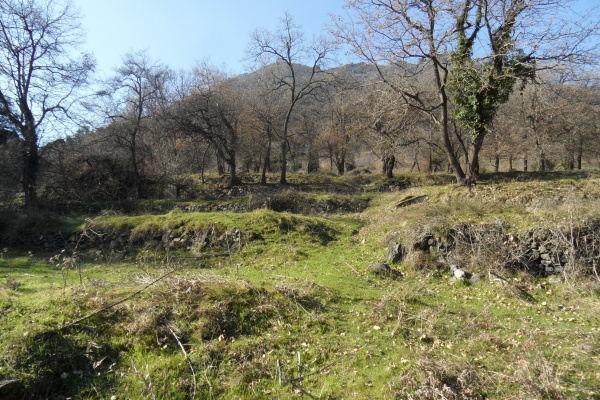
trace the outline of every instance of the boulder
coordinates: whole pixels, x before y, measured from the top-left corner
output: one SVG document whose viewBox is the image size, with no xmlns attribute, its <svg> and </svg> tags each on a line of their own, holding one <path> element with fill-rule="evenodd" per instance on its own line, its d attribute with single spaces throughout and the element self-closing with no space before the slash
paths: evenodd
<svg viewBox="0 0 600 400">
<path fill-rule="evenodd" d="M 388 264 L 382 263 L 374 263 L 369 266 L 367 270 L 368 273 L 374 275 L 386 278 L 395 280 L 399 280 L 403 278 L 402 272 L 392 268 Z"/>
<path fill-rule="evenodd" d="M 396 208 L 399 208 L 406 207 L 410 205 L 426 201 L 429 197 L 425 195 L 421 195 L 419 196 L 408 196 L 399 201 L 396 205 Z"/>
<path fill-rule="evenodd" d="M 388 247 L 387 256 L 387 261 L 391 263 L 397 263 L 403 260 L 406 255 L 406 251 L 402 244 L 397 242 L 394 240 L 390 240 Z"/>
<path fill-rule="evenodd" d="M 472 276 L 473 275 L 461 268 L 456 265 L 450 265 L 450 270 L 455 278 L 459 280 L 461 279 L 465 279 L 466 280 L 471 279 Z"/>
</svg>

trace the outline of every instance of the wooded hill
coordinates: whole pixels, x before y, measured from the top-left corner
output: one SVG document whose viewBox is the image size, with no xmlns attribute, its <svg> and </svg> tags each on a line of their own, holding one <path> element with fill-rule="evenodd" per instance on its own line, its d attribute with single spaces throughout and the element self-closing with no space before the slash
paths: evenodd
<svg viewBox="0 0 600 400">
<path fill-rule="evenodd" d="M 274 89 L 273 77 L 286 77 L 281 64 L 272 64 L 251 73 L 229 77 L 207 66 L 196 71 L 193 84 L 184 90 L 168 74 L 159 82 L 149 79 L 157 73 L 148 65 L 122 79 L 140 79 L 143 96 L 140 101 L 119 110 L 112 101 L 95 110 L 109 116 L 105 125 L 97 129 L 83 128 L 74 136 L 49 143 L 41 148 L 40 201 L 49 204 L 146 198 L 193 197 L 192 181 L 210 171 L 228 175 L 230 185 L 238 183 L 235 174 L 281 172 L 282 130 L 286 113 L 288 91 Z M 373 65 L 361 63 L 316 71 L 320 79 L 309 94 L 301 98 L 290 117 L 286 143 L 288 167 L 291 172 L 344 174 L 353 169 L 381 171 L 391 175 L 392 171 L 449 172 L 451 168 L 436 129 L 436 121 L 426 112 L 405 105 L 399 94 L 391 89 Z M 498 112 L 482 150 L 481 171 L 538 170 L 596 168 L 600 147 L 598 136 L 600 100 L 598 88 L 554 82 L 531 84 L 516 90 Z M 20 141 L 13 136 L 2 141 L 3 202 L 8 205 L 20 190 Z M 420 73 L 409 84 L 423 101 L 435 97 L 435 89 L 429 84 L 430 70 L 413 66 L 404 70 Z M 459 160 L 465 160 L 469 150 L 469 134 L 454 121 L 451 125 L 453 147 Z M 309 66 L 293 65 L 298 85 L 307 85 L 314 71 Z M 388 67 L 390 78 L 401 79 Z"/>
</svg>

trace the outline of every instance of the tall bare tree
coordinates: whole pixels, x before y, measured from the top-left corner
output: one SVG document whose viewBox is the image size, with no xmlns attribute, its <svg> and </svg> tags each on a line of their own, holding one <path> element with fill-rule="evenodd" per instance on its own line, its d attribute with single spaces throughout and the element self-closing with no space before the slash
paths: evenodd
<svg viewBox="0 0 600 400">
<path fill-rule="evenodd" d="M 23 161 L 22 182 L 26 209 L 31 210 L 37 206 L 37 183 L 40 165 L 40 156 L 39 149 L 41 133 L 59 119 L 70 116 L 78 89 L 84 88 L 94 68 L 94 61 L 90 55 L 77 53 L 83 37 L 79 22 L 81 18 L 70 1 L 52 0 L 0 0 L 0 107 L 6 117 L 22 139 L 21 154 Z"/>
<path fill-rule="evenodd" d="M 451 52 L 455 26 L 451 15 L 455 0 L 429 1 L 356 0 L 347 0 L 347 8 L 351 14 L 349 19 L 340 19 L 336 21 L 338 37 L 346 42 L 359 57 L 375 66 L 382 80 L 398 93 L 404 104 L 397 104 L 400 112 L 405 112 L 404 105 L 429 114 L 436 122 L 450 164 L 456 173 L 459 182 L 464 182 L 465 177 L 451 139 L 449 120 L 450 101 L 447 87 L 450 70 L 448 55 Z M 416 83 L 421 75 L 427 75 L 435 85 L 435 97 L 429 97 Z"/>
<path fill-rule="evenodd" d="M 122 66 L 118 67 L 114 76 L 107 84 L 107 89 L 99 92 L 100 97 L 111 135 L 117 148 L 126 151 L 129 159 L 133 183 L 137 198 L 145 198 L 145 185 L 141 170 L 148 155 L 143 149 L 143 139 L 151 127 L 150 121 L 154 113 L 161 109 L 168 101 L 168 88 L 172 73 L 167 67 L 150 59 L 145 51 L 128 53 L 124 56 Z"/>
<path fill-rule="evenodd" d="M 328 75 L 321 70 L 333 49 L 331 44 L 322 37 L 311 42 L 307 41 L 302 30 L 295 22 L 290 14 L 285 13 L 276 31 L 258 30 L 253 33 L 247 50 L 248 58 L 265 66 L 272 64 L 271 69 L 271 86 L 273 90 L 283 90 L 287 105 L 281 136 L 281 174 L 280 183 L 286 184 L 288 140 L 290 122 L 294 111 L 298 103 L 307 96 L 313 94 L 327 83 Z M 309 74 L 301 75 L 300 71 L 304 65 L 310 67 Z"/>
<path fill-rule="evenodd" d="M 230 176 L 230 187 L 240 182 L 237 177 L 237 151 L 241 128 L 240 126 L 243 113 L 240 94 L 234 84 L 224 72 L 205 63 L 201 63 L 194 71 L 195 83 L 188 93 L 182 92 L 180 98 L 164 111 L 173 127 L 180 134 L 186 137 L 207 142 L 216 153 L 218 158 L 226 163 L 229 168 Z"/>
<path fill-rule="evenodd" d="M 285 113 L 283 103 L 279 92 L 273 90 L 272 74 L 269 68 L 261 68 L 249 75 L 252 78 L 240 85 L 244 98 L 243 100 L 247 107 L 247 129 L 250 129 L 254 134 L 258 136 L 252 145 L 248 147 L 253 149 L 255 157 L 263 158 L 259 166 L 261 170 L 261 183 L 266 185 L 267 181 L 266 173 L 272 171 L 271 157 L 273 144 L 280 136 L 279 132 L 283 125 L 282 120 Z"/>
<path fill-rule="evenodd" d="M 589 62 L 598 42 L 589 39 L 598 32 L 598 20 L 575 14 L 567 8 L 570 1 L 543 0 L 347 0 L 350 18 L 338 20 L 338 35 L 362 58 L 377 66 L 382 79 L 403 96 L 406 104 L 430 114 L 438 124 L 447 155 L 459 183 L 466 183 L 476 178 L 479 163 L 478 154 L 497 107 L 505 101 L 519 78 L 533 76 L 540 68 L 552 68 L 562 63 Z M 466 174 L 458 159 L 451 140 L 449 114 L 452 105 L 457 122 L 470 132 L 470 155 L 467 159 Z M 425 73 L 433 78 L 437 91 L 437 99 L 429 102 L 408 78 Z"/>
</svg>

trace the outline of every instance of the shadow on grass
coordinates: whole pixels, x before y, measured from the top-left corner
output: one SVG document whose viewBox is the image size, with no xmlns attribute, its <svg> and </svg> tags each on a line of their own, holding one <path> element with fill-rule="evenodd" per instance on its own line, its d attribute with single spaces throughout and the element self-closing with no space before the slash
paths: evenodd
<svg viewBox="0 0 600 400">
<path fill-rule="evenodd" d="M 507 182 L 518 182 L 541 181 L 553 181 L 569 179 L 577 180 L 589 177 L 589 172 L 578 170 L 573 170 L 571 171 L 549 171 L 545 172 L 537 171 L 528 172 L 520 171 L 489 173 L 482 173 L 479 178 L 480 182 L 490 183 Z"/>
<path fill-rule="evenodd" d="M 101 396 L 106 393 L 113 385 L 114 374 L 110 373 L 110 366 L 118 357 L 118 351 L 106 345 L 98 344 L 100 338 L 93 337 L 88 333 L 69 332 L 65 331 L 46 331 L 30 336 L 18 353 L 15 369 L 19 371 L 22 376 L 10 378 L 17 378 L 20 382 L 9 395 L 22 399 L 61 398 L 76 398 L 88 396 Z"/>
</svg>

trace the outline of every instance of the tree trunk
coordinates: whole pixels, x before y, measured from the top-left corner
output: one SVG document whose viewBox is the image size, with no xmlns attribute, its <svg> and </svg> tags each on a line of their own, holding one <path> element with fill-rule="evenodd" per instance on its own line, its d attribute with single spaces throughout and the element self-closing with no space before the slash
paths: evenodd
<svg viewBox="0 0 600 400">
<path fill-rule="evenodd" d="M 37 135 L 33 128 L 24 130 L 23 135 L 25 139 L 22 145 L 23 171 L 22 184 L 24 193 L 25 209 L 29 211 L 34 211 L 37 207 L 37 178 L 39 170 L 40 158 L 37 143 Z"/>
<path fill-rule="evenodd" d="M 307 165 L 306 170 L 307 174 L 318 173 L 319 169 L 319 159 L 318 155 L 313 149 L 312 143 L 308 148 L 307 155 Z"/>
<path fill-rule="evenodd" d="M 463 186 L 466 182 L 466 178 L 465 174 L 455 153 L 454 148 L 451 142 L 448 125 L 448 100 L 445 92 L 441 94 L 441 99 L 442 101 L 441 110 L 440 131 L 442 136 L 442 140 L 444 145 L 450 166 L 453 170 L 458 184 Z"/>
<path fill-rule="evenodd" d="M 538 170 L 542 172 L 546 171 L 546 164 L 545 153 L 544 151 L 540 151 L 539 156 Z"/>
<path fill-rule="evenodd" d="M 230 150 L 228 156 L 227 162 L 230 169 L 230 180 L 229 187 L 232 187 L 240 183 L 237 177 L 236 172 L 236 154 L 235 150 Z"/>
<path fill-rule="evenodd" d="M 216 156 L 218 174 L 221 176 L 225 174 L 225 170 L 224 161 L 222 156 L 218 150 Z"/>
<path fill-rule="evenodd" d="M 135 146 L 133 143 L 131 150 L 131 165 L 134 183 L 135 191 L 136 189 L 136 197 L 139 199 L 143 199 L 145 194 L 144 195 L 144 190 L 143 183 L 139 171 L 137 160 L 136 161 L 137 156 Z"/>
<path fill-rule="evenodd" d="M 410 169 L 410 172 L 412 172 L 416 169 L 418 173 L 420 170 L 417 158 L 415 157 L 413 161 L 413 163 Z"/>
<path fill-rule="evenodd" d="M 510 154 L 509 155 L 509 172 L 512 172 L 513 170 L 513 157 L 512 153 Z"/>
<path fill-rule="evenodd" d="M 281 147 L 281 167 L 280 184 L 287 184 L 287 140 L 282 140 Z"/>
<path fill-rule="evenodd" d="M 204 176 L 205 169 L 205 165 L 208 152 L 212 146 L 208 145 L 204 151 L 202 156 L 200 165 L 201 175 L 201 183 L 204 184 L 205 184 L 205 174 Z"/>
<path fill-rule="evenodd" d="M 569 157 L 569 170 L 574 170 L 575 168 L 575 153 L 572 151 L 571 150 Z"/>
<path fill-rule="evenodd" d="M 582 164 L 583 144 L 583 138 L 581 134 L 578 136 L 577 157 L 576 155 L 577 161 L 577 169 L 580 170 L 582 169 Z"/>
<path fill-rule="evenodd" d="M 475 183 L 479 176 L 479 155 L 484 142 L 485 132 L 480 132 L 482 133 L 477 134 L 472 144 L 471 149 L 471 153 L 468 160 L 467 165 L 467 170 L 466 181 L 465 183 L 469 186 Z"/>
<path fill-rule="evenodd" d="M 395 156 L 393 155 L 388 155 L 383 158 L 383 172 L 388 179 L 389 179 L 393 178 L 393 169 L 395 165 Z"/>
<path fill-rule="evenodd" d="M 281 150 L 281 171 L 280 184 L 287 184 L 287 155 L 288 133 L 289 123 L 295 103 L 293 99 L 288 111 L 284 123 L 282 139 Z M 294 97 L 294 93 L 292 93 L 292 100 Z"/>
<path fill-rule="evenodd" d="M 495 154 L 494 165 L 494 170 L 496 173 L 499 172 L 500 160 L 500 158 L 498 154 Z"/>
<path fill-rule="evenodd" d="M 270 158 L 272 143 L 272 139 L 270 133 L 268 135 L 268 144 L 264 160 L 261 178 L 261 184 L 264 184 L 263 185 L 267 183 L 266 176 L 266 171 L 271 169 L 270 168 Z"/>
<path fill-rule="evenodd" d="M 336 163 L 337 171 L 339 176 L 343 176 L 345 172 L 345 159 L 346 158 L 342 157 L 338 159 Z"/>
</svg>

